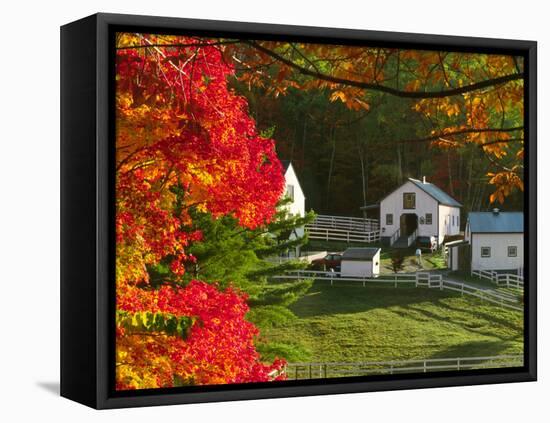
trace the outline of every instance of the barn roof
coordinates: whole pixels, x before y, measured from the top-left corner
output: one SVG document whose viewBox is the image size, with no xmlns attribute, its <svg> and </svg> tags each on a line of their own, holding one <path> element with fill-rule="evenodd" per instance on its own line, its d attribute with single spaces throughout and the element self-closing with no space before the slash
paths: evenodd
<svg viewBox="0 0 550 423">
<path fill-rule="evenodd" d="M 524 230 L 524 221 L 523 212 L 470 212 L 468 216 L 468 221 L 471 233 L 522 233 Z"/>
<path fill-rule="evenodd" d="M 285 172 L 287 171 L 291 163 L 291 161 L 289 160 L 280 160 L 281 163 L 283 167 Z"/>
<path fill-rule="evenodd" d="M 370 248 L 349 248 L 345 250 L 342 256 L 342 260 L 359 261 L 371 260 L 381 249 L 372 247 Z"/>
<path fill-rule="evenodd" d="M 411 182 L 442 204 L 454 207 L 461 207 L 462 205 L 457 201 L 434 184 L 427 182 L 423 182 L 412 178 L 408 178 L 410 182 Z"/>
</svg>

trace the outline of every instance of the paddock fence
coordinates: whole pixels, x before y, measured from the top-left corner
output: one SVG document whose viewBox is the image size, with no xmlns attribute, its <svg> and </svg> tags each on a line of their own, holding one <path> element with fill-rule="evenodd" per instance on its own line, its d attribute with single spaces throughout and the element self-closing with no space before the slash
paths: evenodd
<svg viewBox="0 0 550 423">
<path fill-rule="evenodd" d="M 379 221 L 376 219 L 361 218 L 344 216 L 322 215 L 317 215 L 315 220 L 312 222 L 312 226 L 339 229 L 343 229 L 366 232 L 376 231 L 379 230 Z"/>
<path fill-rule="evenodd" d="M 498 355 L 498 356 L 442 358 L 384 361 L 348 362 L 322 362 L 300 363 L 288 363 L 283 370 L 288 380 L 333 378 L 340 377 L 414 373 L 424 373 L 438 371 L 457 371 L 490 368 L 523 367 L 523 355 Z"/>
<path fill-rule="evenodd" d="M 313 239 L 329 241 L 361 242 L 368 243 L 376 242 L 380 240 L 380 232 L 378 219 L 367 219 L 352 217 L 324 215 L 318 215 L 312 223 L 305 226 L 309 239 Z"/>
<path fill-rule="evenodd" d="M 510 273 L 506 273 L 498 272 L 494 270 L 471 270 L 471 277 L 476 277 L 480 279 L 484 279 L 492 282 L 499 286 L 504 286 L 509 288 L 524 289 L 524 278 L 522 274 L 518 269 L 518 274 Z"/>
<path fill-rule="evenodd" d="M 403 274 L 388 274 L 373 278 L 348 275 L 341 272 L 329 271 L 295 270 L 285 272 L 285 274 L 273 276 L 272 278 L 281 280 L 290 279 L 305 279 L 326 280 L 330 281 L 331 286 L 343 282 L 355 282 L 360 283 L 364 288 L 368 284 L 385 284 L 396 288 L 405 284 L 419 288 L 423 288 L 445 290 L 456 292 L 461 294 L 461 296 L 468 295 L 507 308 L 519 311 L 523 311 L 522 299 L 516 295 L 504 292 L 481 288 L 464 283 L 444 279 L 441 274 L 434 274 L 427 272 L 422 272 Z"/>
</svg>

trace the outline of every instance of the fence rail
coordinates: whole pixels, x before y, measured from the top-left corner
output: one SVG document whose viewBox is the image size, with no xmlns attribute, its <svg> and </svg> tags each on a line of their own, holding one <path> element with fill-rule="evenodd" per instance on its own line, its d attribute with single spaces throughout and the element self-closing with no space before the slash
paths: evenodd
<svg viewBox="0 0 550 423">
<path fill-rule="evenodd" d="M 434 289 L 447 290 L 474 297 L 508 308 L 519 311 L 523 310 L 521 299 L 514 295 L 498 292 L 488 289 L 484 289 L 464 283 L 452 281 L 444 279 L 442 275 L 423 272 L 419 272 L 412 274 L 397 274 L 381 275 L 375 278 L 369 277 L 353 276 L 342 274 L 342 272 L 328 271 L 297 270 L 295 271 L 288 271 L 281 275 L 274 276 L 273 279 L 304 279 L 329 280 L 331 284 L 348 281 L 361 283 L 364 288 L 369 283 L 380 283 L 391 284 L 396 288 L 401 284 L 414 284 L 415 287 L 423 287 Z"/>
<path fill-rule="evenodd" d="M 356 230 L 366 232 L 374 231 L 379 229 L 379 221 L 376 219 L 372 219 L 352 217 L 343 216 L 321 215 L 317 215 L 316 218 L 312 224 L 313 226 L 352 230 Z"/>
<path fill-rule="evenodd" d="M 504 273 L 500 273 L 494 270 L 471 270 L 471 276 L 476 277 L 480 279 L 485 279 L 495 283 L 500 286 L 505 286 L 510 288 L 524 289 L 524 278 L 521 274 Z M 520 273 L 520 270 L 517 271 Z"/>
<path fill-rule="evenodd" d="M 427 372 L 449 370 L 465 370 L 486 368 L 518 367 L 523 366 L 523 355 L 501 355 L 497 356 L 473 357 L 443 358 L 408 360 L 381 361 L 365 362 L 323 362 L 301 363 L 289 363 L 283 371 L 289 379 L 308 379 L 387 374 Z"/>
<path fill-rule="evenodd" d="M 353 230 L 333 228 L 326 228 L 310 225 L 306 225 L 306 229 L 309 239 L 319 239 L 327 241 L 336 241 L 357 242 L 363 242 L 367 243 L 376 242 L 380 239 L 380 231 L 376 230 L 368 232 Z"/>
</svg>

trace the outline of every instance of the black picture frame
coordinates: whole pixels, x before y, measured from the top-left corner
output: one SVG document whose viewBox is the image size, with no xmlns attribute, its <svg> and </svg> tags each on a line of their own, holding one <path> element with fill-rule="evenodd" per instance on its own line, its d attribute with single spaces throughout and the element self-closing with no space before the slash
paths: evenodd
<svg viewBox="0 0 550 423">
<path fill-rule="evenodd" d="M 537 230 L 536 201 L 536 93 L 537 42 L 524 41 L 310 27 L 110 14 L 99 13 L 61 27 L 61 395 L 65 397 L 97 409 L 330 394 L 531 381 L 537 380 L 536 317 L 537 280 L 536 259 Z M 118 29 L 154 33 L 191 33 L 226 35 L 242 38 L 281 39 L 384 46 L 486 52 L 512 53 L 525 56 L 525 202 L 526 206 L 525 223 L 525 348 L 524 367 L 406 375 L 361 377 L 239 385 L 204 386 L 116 393 L 113 389 L 114 348 L 113 344 L 114 316 L 113 274 L 114 264 L 113 218 L 114 214 L 113 187 L 114 174 L 112 141 L 113 133 L 113 52 L 112 33 Z"/>
</svg>

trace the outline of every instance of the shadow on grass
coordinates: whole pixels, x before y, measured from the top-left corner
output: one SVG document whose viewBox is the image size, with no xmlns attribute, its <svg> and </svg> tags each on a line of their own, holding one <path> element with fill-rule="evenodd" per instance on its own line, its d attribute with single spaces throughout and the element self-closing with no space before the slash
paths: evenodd
<svg viewBox="0 0 550 423">
<path fill-rule="evenodd" d="M 291 311 L 302 318 L 358 313 L 378 308 L 385 308 L 395 306 L 409 307 L 413 304 L 429 301 L 437 301 L 448 296 L 448 294 L 440 291 L 431 291 L 412 288 L 368 285 L 364 288 L 360 283 L 350 284 L 335 281 L 335 286 L 331 286 L 329 281 L 316 281 L 306 295 L 290 306 Z"/>
<path fill-rule="evenodd" d="M 500 316 L 496 313 L 491 313 L 480 310 L 479 306 L 486 307 L 490 307 L 480 299 L 479 302 L 473 302 L 470 307 L 457 307 L 437 301 L 438 306 L 449 309 L 449 310 L 461 313 L 468 313 L 474 315 L 478 318 L 493 322 L 498 325 L 514 330 L 522 329 L 522 324 L 516 324 L 505 318 Z M 492 305 L 493 308 L 501 312 L 500 306 L 496 304 Z M 520 313 L 522 312 L 509 310 L 507 308 L 506 312 L 513 313 Z M 476 300 L 474 297 L 472 300 Z"/>
<path fill-rule="evenodd" d="M 434 354 L 430 358 L 446 358 L 469 357 L 483 357 L 505 355 L 504 351 L 508 349 L 512 344 L 500 341 L 482 340 L 484 341 L 472 341 L 448 347 Z"/>
</svg>

